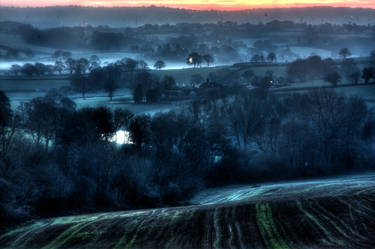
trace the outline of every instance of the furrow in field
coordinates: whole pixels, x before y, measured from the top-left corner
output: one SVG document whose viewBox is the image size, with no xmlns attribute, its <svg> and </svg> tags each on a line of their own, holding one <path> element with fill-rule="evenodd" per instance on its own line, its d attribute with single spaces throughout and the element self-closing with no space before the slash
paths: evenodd
<svg viewBox="0 0 375 249">
<path fill-rule="evenodd" d="M 276 227 L 273 219 L 272 212 L 270 205 L 267 203 L 259 203 L 261 204 L 256 204 L 256 215 L 258 228 L 262 236 L 264 243 L 266 246 L 266 248 L 271 249 L 275 248 L 280 249 L 289 249 L 288 245 L 286 243 L 280 235 Z"/>
</svg>

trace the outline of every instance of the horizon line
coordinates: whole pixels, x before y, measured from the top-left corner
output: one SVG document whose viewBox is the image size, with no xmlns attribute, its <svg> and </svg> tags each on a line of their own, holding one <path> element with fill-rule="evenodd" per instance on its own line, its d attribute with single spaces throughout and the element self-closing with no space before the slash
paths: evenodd
<svg viewBox="0 0 375 249">
<path fill-rule="evenodd" d="M 287 6 L 275 6 L 249 7 L 245 8 L 235 7 L 228 7 L 222 6 L 202 8 L 196 8 L 192 7 L 182 6 L 174 5 L 176 6 L 149 4 L 151 5 L 116 5 L 112 6 L 98 5 L 70 4 L 56 4 L 54 5 L 27 5 L 23 6 L 15 5 L 0 5 L 0 8 L 20 8 L 18 9 L 26 8 L 30 8 L 34 9 L 41 8 L 71 7 L 92 8 L 103 8 L 107 9 L 126 8 L 161 8 L 181 10 L 200 11 L 210 11 L 231 12 L 235 12 L 257 10 L 284 9 L 295 9 L 324 8 L 347 9 L 356 9 L 371 10 L 375 10 L 375 6 L 373 7 L 365 7 L 351 6 L 339 5 L 335 6 L 331 5 L 316 5 L 302 4 Z"/>
</svg>

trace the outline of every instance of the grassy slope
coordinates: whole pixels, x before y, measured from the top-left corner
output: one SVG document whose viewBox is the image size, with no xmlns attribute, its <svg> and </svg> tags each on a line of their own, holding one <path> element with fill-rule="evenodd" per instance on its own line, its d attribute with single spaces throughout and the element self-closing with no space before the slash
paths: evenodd
<svg viewBox="0 0 375 249">
<path fill-rule="evenodd" d="M 282 184 L 270 184 L 258 187 L 246 186 L 212 190 L 202 193 L 192 200 L 193 203 L 200 204 L 184 207 L 117 212 L 65 217 L 37 221 L 27 226 L 20 227 L 0 236 L 0 248 L 123 248 L 269 248 L 285 249 L 290 248 L 375 248 L 375 175 L 370 175 L 305 182 L 298 182 Z"/>
</svg>

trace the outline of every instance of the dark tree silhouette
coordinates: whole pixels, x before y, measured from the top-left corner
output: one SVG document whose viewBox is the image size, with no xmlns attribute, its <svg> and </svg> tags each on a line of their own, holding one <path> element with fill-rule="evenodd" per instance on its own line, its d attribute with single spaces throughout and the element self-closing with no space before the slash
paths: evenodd
<svg viewBox="0 0 375 249">
<path fill-rule="evenodd" d="M 160 70 L 166 66 L 164 61 L 160 60 L 157 60 L 154 65 L 154 68 L 158 70 Z"/>
<path fill-rule="evenodd" d="M 146 95 L 146 99 L 147 103 L 155 103 L 159 102 L 161 97 L 161 93 L 159 87 L 153 87 L 155 88 L 151 88 L 147 90 Z"/>
<path fill-rule="evenodd" d="M 75 72 L 77 61 L 71 58 L 67 58 L 69 59 L 66 59 L 65 63 L 66 67 L 70 73 L 71 74 L 73 74 L 74 70 Z"/>
<path fill-rule="evenodd" d="M 12 112 L 9 98 L 7 97 L 3 91 L 0 91 L 0 158 L 4 158 L 5 160 L 5 156 L 9 148 L 10 143 L 12 142 L 12 138 L 15 132 L 15 127 L 11 127 Z M 1 168 L 0 171 L 1 173 Z"/>
<path fill-rule="evenodd" d="M 1 92 L 0 90 L 0 127 L 4 127 L 8 125 L 9 120 L 11 116 L 10 100 L 9 99 L 2 90 Z"/>
<path fill-rule="evenodd" d="M 356 77 L 360 71 L 360 70 L 354 60 L 355 59 L 345 59 L 342 64 L 341 67 L 343 73 L 345 74 L 346 78 L 350 79 L 356 84 L 358 83 L 358 79 Z"/>
<path fill-rule="evenodd" d="M 113 96 L 113 95 L 118 86 L 117 85 L 115 81 L 116 80 L 110 79 L 108 79 L 105 84 L 104 86 L 104 90 L 108 93 L 108 96 L 112 102 Z"/>
<path fill-rule="evenodd" d="M 120 129 L 129 129 L 130 122 L 134 115 L 131 111 L 124 109 L 119 109 L 119 108 L 114 111 L 114 126 L 116 130 L 116 131 Z"/>
<path fill-rule="evenodd" d="M 209 54 L 206 54 L 202 56 L 203 59 L 206 63 L 209 68 L 210 64 L 214 62 L 214 60 L 213 56 Z"/>
<path fill-rule="evenodd" d="M 176 88 L 176 82 L 174 78 L 174 77 L 168 75 L 164 77 L 161 83 L 161 84 L 163 88 L 168 90 Z"/>
<path fill-rule="evenodd" d="M 353 73 L 352 73 L 350 77 L 353 81 L 354 84 L 358 84 L 361 77 L 361 73 L 358 71 Z"/>
<path fill-rule="evenodd" d="M 348 48 L 343 48 L 339 51 L 339 55 L 343 57 L 345 59 L 350 56 L 351 56 L 352 53 L 351 52 Z"/>
<path fill-rule="evenodd" d="M 85 99 L 86 99 L 86 94 L 89 88 L 89 81 L 87 77 L 85 76 L 78 75 L 75 75 L 70 79 L 70 83 L 74 90 L 79 92 L 82 94 L 82 98 Z"/>
<path fill-rule="evenodd" d="M 370 79 L 374 77 L 374 70 L 371 68 L 364 68 L 362 72 L 362 77 L 365 81 L 365 84 L 368 84 L 370 80 Z"/>
<path fill-rule="evenodd" d="M 37 73 L 37 70 L 35 66 L 30 63 L 27 63 L 23 65 L 21 69 L 22 74 L 23 74 L 30 77 Z"/>
<path fill-rule="evenodd" d="M 80 58 L 77 62 L 75 66 L 75 70 L 76 74 L 85 74 L 86 72 L 89 68 L 90 63 L 89 62 L 86 58 Z"/>
<path fill-rule="evenodd" d="M 341 81 L 341 77 L 339 73 L 337 72 L 334 72 L 327 74 L 324 79 L 326 81 L 332 84 L 333 86 L 337 86 L 337 84 Z"/>
<path fill-rule="evenodd" d="M 148 69 L 148 65 L 145 61 L 141 60 L 139 61 L 138 62 L 138 68 L 141 70 L 147 70 Z"/>
<path fill-rule="evenodd" d="M 268 61 L 274 63 L 272 62 L 276 62 L 277 58 L 275 53 L 273 52 L 272 52 L 268 54 L 267 59 Z"/>
<path fill-rule="evenodd" d="M 137 84 L 133 92 L 133 96 L 134 102 L 140 104 L 138 103 L 143 103 L 144 101 L 145 92 L 144 94 L 144 88 L 142 84 Z"/>
<path fill-rule="evenodd" d="M 114 134 L 116 132 L 113 121 L 113 115 L 111 110 L 106 107 L 101 107 L 93 109 L 93 120 L 95 120 L 95 125 L 97 133 L 101 135 L 104 139 L 108 141 Z"/>
<path fill-rule="evenodd" d="M 195 68 L 200 65 L 202 61 L 202 57 L 196 52 L 191 52 L 193 53 L 190 53 L 187 59 L 187 61 L 186 61 L 188 65 L 193 65 L 194 69 Z"/>
<path fill-rule="evenodd" d="M 100 67 L 101 62 L 99 57 L 96 55 L 92 55 L 89 60 L 89 70 L 91 71 L 95 70 L 95 69 Z"/>
<path fill-rule="evenodd" d="M 54 67 L 57 72 L 61 75 L 62 71 L 64 71 L 65 67 L 64 63 L 60 61 L 56 61 Z"/>
<path fill-rule="evenodd" d="M 17 76 L 21 71 L 21 66 L 17 64 L 13 64 L 10 69 L 11 73 L 12 71 L 14 75 Z"/>
<path fill-rule="evenodd" d="M 151 132 L 150 125 L 151 121 L 150 116 L 146 115 L 139 115 L 141 116 L 137 116 L 131 120 L 129 127 L 130 134 L 132 140 L 139 149 L 142 149 L 146 147 L 151 141 Z"/>
<path fill-rule="evenodd" d="M 125 69 L 129 74 L 133 74 L 135 71 L 137 67 L 138 63 L 138 62 L 130 58 L 129 58 L 121 60 L 125 63 Z"/>
</svg>

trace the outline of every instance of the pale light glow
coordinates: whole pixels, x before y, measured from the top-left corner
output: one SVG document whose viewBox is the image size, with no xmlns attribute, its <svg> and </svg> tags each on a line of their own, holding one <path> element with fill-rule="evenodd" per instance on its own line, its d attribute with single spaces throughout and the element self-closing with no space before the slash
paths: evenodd
<svg viewBox="0 0 375 249">
<path fill-rule="evenodd" d="M 133 144 L 133 143 L 130 138 L 130 133 L 128 131 L 124 130 L 120 130 L 116 132 L 116 133 L 113 137 L 108 140 L 111 142 L 116 142 L 118 144 Z"/>
</svg>

